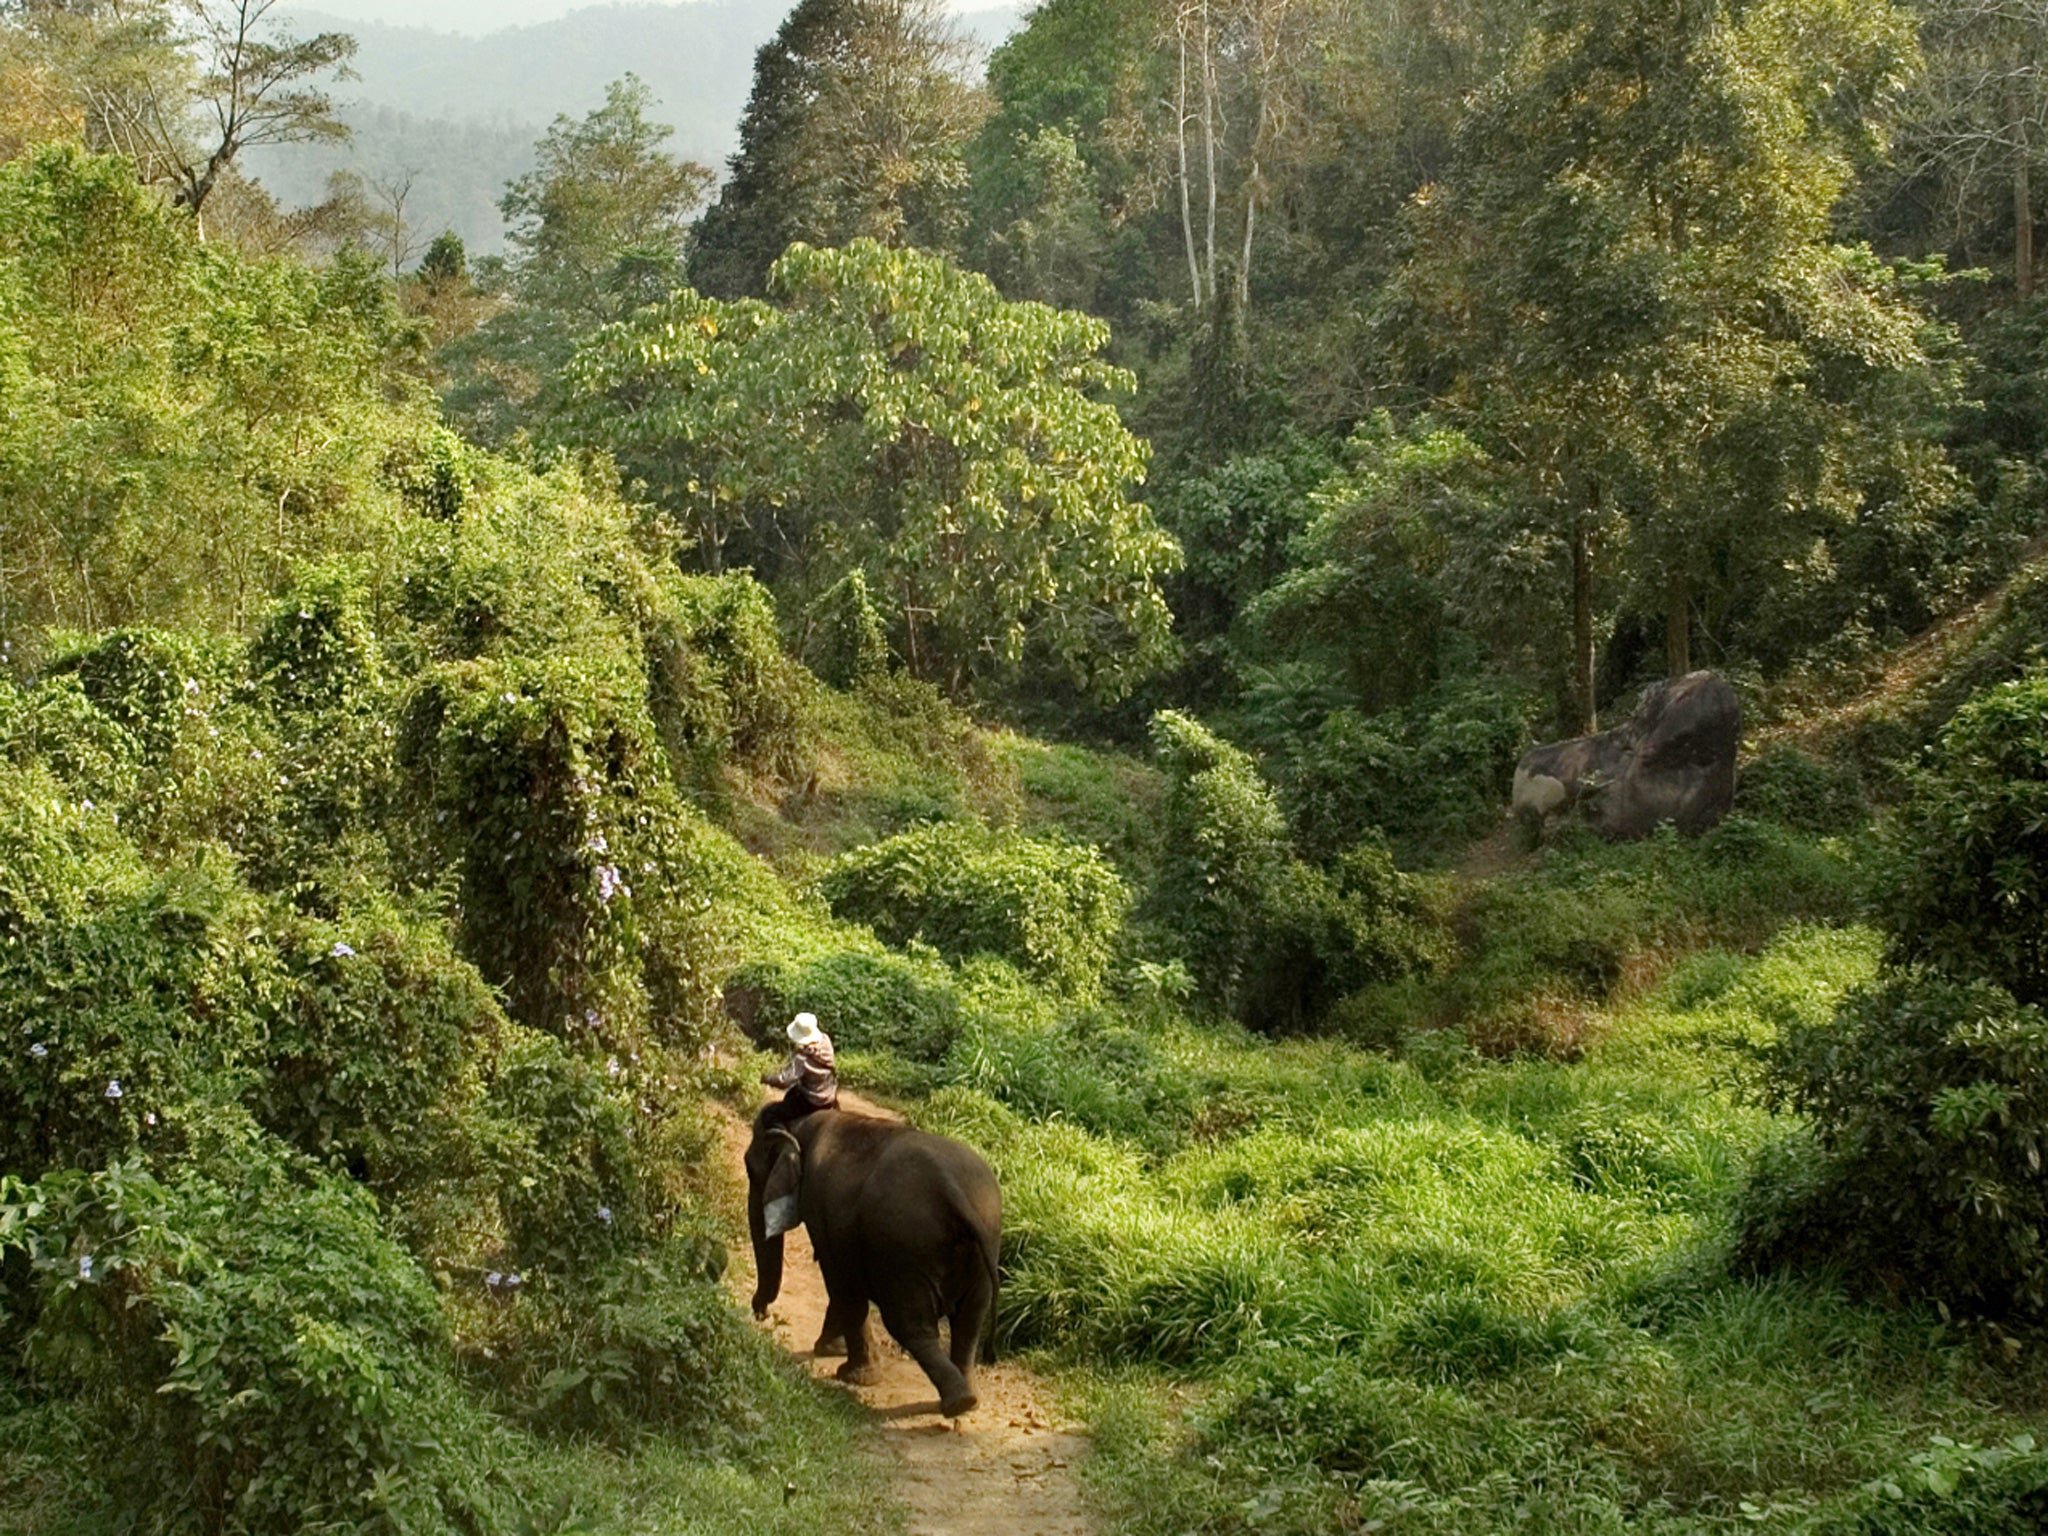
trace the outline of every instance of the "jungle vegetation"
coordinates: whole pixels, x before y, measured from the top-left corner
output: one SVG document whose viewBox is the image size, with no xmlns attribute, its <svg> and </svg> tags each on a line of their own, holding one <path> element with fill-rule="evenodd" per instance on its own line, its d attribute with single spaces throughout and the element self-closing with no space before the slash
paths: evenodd
<svg viewBox="0 0 2048 1536">
<path fill-rule="evenodd" d="M 725 174 L 684 157 L 639 79 L 550 127 L 502 192 L 503 258 L 410 223 L 399 187 L 343 183 L 316 209 L 283 208 L 247 168 L 252 144 L 334 139 L 346 35 L 246 31 L 288 6 L 17 0 L 0 5 L 0 1532 L 889 1531 L 898 1520 L 847 1401 L 816 1389 L 747 1323 L 723 1277 L 740 1210 L 719 1139 L 768 1057 L 741 1021 L 817 1012 L 853 1085 L 985 1150 L 1006 1187 L 1002 1340 L 1052 1376 L 1096 1437 L 1085 1475 L 1105 1531 L 2033 1533 L 2048 1525 L 2048 567 L 2048 299 L 2036 298 L 2034 176 L 2048 155 L 2048 12 L 1979 0 L 1044 1 L 981 68 L 936 0 L 802 0 L 764 50 Z M 1736 683 L 1750 723 L 1735 814 L 1707 835 L 1611 846 L 1572 826 L 1525 850 L 1500 825 L 1518 752 L 1620 715 L 1649 682 L 1705 665 Z"/>
</svg>

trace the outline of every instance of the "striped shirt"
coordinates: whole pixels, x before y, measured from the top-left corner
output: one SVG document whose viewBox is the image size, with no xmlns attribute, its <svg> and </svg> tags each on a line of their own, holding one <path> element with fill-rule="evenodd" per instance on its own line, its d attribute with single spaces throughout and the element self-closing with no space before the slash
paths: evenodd
<svg viewBox="0 0 2048 1536">
<path fill-rule="evenodd" d="M 815 1107 L 827 1107 L 837 1102 L 837 1086 L 833 1047 L 829 1036 L 822 1036 L 795 1048 L 787 1064 L 763 1081 L 771 1088 L 792 1089 Z"/>
</svg>

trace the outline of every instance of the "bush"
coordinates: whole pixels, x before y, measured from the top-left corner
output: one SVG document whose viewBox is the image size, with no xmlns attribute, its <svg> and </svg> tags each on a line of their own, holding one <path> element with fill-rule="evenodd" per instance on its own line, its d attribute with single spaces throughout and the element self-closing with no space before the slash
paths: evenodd
<svg viewBox="0 0 2048 1536">
<path fill-rule="evenodd" d="M 1499 819 L 1518 754 L 1526 739 L 1530 705 L 1526 698 L 1497 684 L 1469 681 L 1441 688 L 1404 709 L 1370 717 L 1348 708 L 1330 713 L 1314 736 L 1289 743 L 1285 778 L 1288 804 L 1302 849 L 1312 857 L 1326 858 L 1376 832 L 1435 844 L 1479 831 Z"/>
<path fill-rule="evenodd" d="M 1742 815 L 1765 819 L 1799 831 L 1820 835 L 1847 833 L 1857 827 L 1870 815 L 1856 775 L 1832 763 L 1818 760 L 1791 746 L 1779 746 L 1767 751 L 1742 768 L 1737 789 L 1736 809 Z"/>
<path fill-rule="evenodd" d="M 137 1530 L 274 1532 L 379 1530 L 437 1536 L 488 1515 L 462 1452 L 480 1431 L 453 1391 L 444 1327 L 432 1287 L 413 1261 L 379 1232 L 374 1201 L 344 1180 L 299 1177 L 253 1140 L 239 1150 L 240 1167 L 228 1181 L 189 1171 L 161 1180 L 133 1164 L 55 1174 L 36 1185 L 0 1179 L 0 1253 L 19 1252 L 29 1266 L 27 1354 L 47 1378 L 84 1386 L 107 1417 L 100 1450 L 120 1468 L 110 1479 Z"/>
<path fill-rule="evenodd" d="M 727 996 L 736 1002 L 742 998 L 756 1021 L 756 1037 L 781 1050 L 780 1026 L 800 1010 L 816 1014 L 840 1050 L 890 1052 L 915 1062 L 937 1062 L 948 1052 L 960 1027 L 960 1001 L 955 981 L 945 966 L 932 959 L 829 946 L 815 952 L 753 962 L 737 969 L 727 983 Z"/>
<path fill-rule="evenodd" d="M 1154 719 L 1154 735 L 1167 771 L 1166 847 L 1159 890 L 1164 916 L 1179 935 L 1203 993 L 1243 1022 L 1270 1031 L 1301 1028 L 1317 1019 L 1344 994 L 1433 965 L 1445 947 L 1424 886 L 1398 870 L 1382 841 L 1362 841 L 1325 871 L 1293 857 L 1275 797 L 1246 756 L 1186 717 L 1165 712 Z"/>
<path fill-rule="evenodd" d="M 462 948 L 491 982 L 504 988 L 511 1015 L 532 1027 L 562 1032 L 591 1012 L 606 1014 L 635 1002 L 636 982 L 627 966 L 636 866 L 629 798 L 634 777 L 647 775 L 645 717 L 639 712 L 639 683 L 609 655 L 566 652 L 547 659 L 464 662 L 437 669 L 423 684 L 409 712 L 402 754 L 417 803 L 435 808 L 431 840 L 440 864 L 459 872 Z"/>
<path fill-rule="evenodd" d="M 1096 850 L 961 824 L 938 824 L 913 830 L 839 857 L 824 874 L 822 891 L 837 917 L 869 925 L 886 942 L 899 947 L 922 941 L 957 962 L 982 953 L 1007 959 L 1041 981 L 1083 993 L 1095 991 L 1112 957 L 1132 900 L 1121 878 Z"/>
<path fill-rule="evenodd" d="M 234 1097 L 255 1075 L 260 1043 L 259 1002 L 276 978 L 263 953 L 241 946 L 247 899 L 213 862 L 166 877 L 151 876 L 104 811 L 83 809 L 44 774 L 0 767 L 0 1021 L 0 1167 L 27 1175 L 62 1166 L 101 1167 L 172 1135 L 193 1102 Z"/>
<path fill-rule="evenodd" d="M 382 1191 L 428 1182 L 451 1171 L 436 1165 L 455 1122 L 480 1097 L 506 1033 L 505 1015 L 475 969 L 455 955 L 438 929 L 388 908 L 352 914 L 340 924 L 298 918 L 279 924 L 271 939 L 280 953 L 285 982 L 268 1014 L 268 1072 L 253 1100 L 263 1124 L 309 1155 L 336 1165 Z"/>
<path fill-rule="evenodd" d="M 1273 792 L 1260 777 L 1250 758 L 1186 715 L 1165 710 L 1153 717 L 1150 736 L 1168 782 L 1163 813 L 1165 840 L 1157 897 L 1163 916 L 1180 937 L 1203 994 L 1219 1002 L 1232 996 L 1249 961 L 1252 920 L 1290 865 L 1285 823 Z"/>
<path fill-rule="evenodd" d="M 708 1236 L 676 1241 L 622 1260 L 575 1284 L 545 1283 L 522 1285 L 515 1305 L 494 1304 L 487 1349 L 476 1351 L 478 1366 L 522 1417 L 544 1431 L 629 1437 L 641 1426 L 656 1424 L 688 1431 L 699 1454 L 744 1436 L 751 1392 L 773 1345 L 756 1337 L 718 1282 L 724 1246 Z"/>
<path fill-rule="evenodd" d="M 771 596 L 749 575 L 664 577 L 645 617 L 650 707 L 663 741 L 677 767 L 693 763 L 702 773 L 730 763 L 782 780 L 800 779 L 808 762 L 813 681 L 781 648 Z"/>
<path fill-rule="evenodd" d="M 1760 1048 L 1762 1097 L 1769 1106 L 1808 1117 L 1814 1167 L 1802 1169 L 1782 1152 L 1751 1187 L 1743 1246 L 1754 1259 L 1816 1258 L 1907 1281 L 1958 1311 L 2038 1317 L 2048 1312 L 2048 1183 L 2041 1175 L 2041 1149 L 2048 1140 L 2048 1019 L 1995 985 L 1910 969 L 1852 996 L 1834 1021 L 1791 1024 L 1774 1043 Z"/>
<path fill-rule="evenodd" d="M 614 1056 L 601 1068 L 570 1052 L 553 1037 L 515 1027 L 485 1101 L 486 1176 L 494 1185 L 506 1243 L 499 1257 L 506 1268 L 570 1277 L 594 1274 L 634 1245 L 648 1242 L 665 1228 L 672 1213 L 662 1175 L 661 1148 L 630 1102 L 611 1086 L 629 1087 L 643 1075 Z"/>
<path fill-rule="evenodd" d="M 1912 799 L 1900 814 L 1891 838 L 1893 878 L 1883 904 L 1897 959 L 1934 965 L 1960 976 L 1986 976 L 2026 1004 L 2048 1003 L 2048 677 L 2037 677 L 1987 690 L 1964 706 L 1942 733 L 1930 766 L 1917 777 Z"/>
</svg>

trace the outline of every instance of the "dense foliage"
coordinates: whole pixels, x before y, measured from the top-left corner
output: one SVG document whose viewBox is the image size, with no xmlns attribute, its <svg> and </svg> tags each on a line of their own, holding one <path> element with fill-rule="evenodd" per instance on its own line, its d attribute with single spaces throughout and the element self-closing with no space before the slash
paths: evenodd
<svg viewBox="0 0 2048 1536">
<path fill-rule="evenodd" d="M 1361 0 L 1045 0 L 977 77 L 937 0 L 804 0 L 760 57 L 739 153 L 716 201 L 632 76 L 550 127 L 505 190 L 506 260 L 409 226 L 407 176 L 370 174 L 291 214 L 247 180 L 244 146 L 340 130 L 320 85 L 346 37 L 220 46 L 273 4 L 0 3 L 0 1528 L 180 1533 L 888 1530 L 854 1410 L 794 1372 L 731 1300 L 738 1200 L 721 1146 L 794 1011 L 821 1016 L 848 1084 L 985 1150 L 1005 1184 L 1003 1340 L 1041 1352 L 1097 1432 L 1087 1476 L 1107 1528 L 1135 1532 L 2032 1532 L 2044 1519 L 2044 762 L 2048 441 L 2030 179 L 2048 148 L 2034 0 L 1365 5 Z M 1726 673 L 1764 734 L 1721 826 L 1608 846 L 1582 827 L 1520 852 L 1496 822 L 1519 753 L 1696 664 Z"/>
<path fill-rule="evenodd" d="M 983 953 L 1005 958 L 1039 980 L 1084 993 L 1095 988 L 1113 956 L 1132 900 L 1128 888 L 1097 851 L 1089 848 L 942 824 L 905 833 L 841 856 L 825 873 L 821 890 L 837 916 L 866 924 L 893 947 L 922 941 L 955 961 Z"/>
</svg>

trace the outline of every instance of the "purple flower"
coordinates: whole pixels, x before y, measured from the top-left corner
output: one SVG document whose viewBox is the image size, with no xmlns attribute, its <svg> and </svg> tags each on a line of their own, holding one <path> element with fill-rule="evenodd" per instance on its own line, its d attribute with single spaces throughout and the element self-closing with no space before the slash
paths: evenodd
<svg viewBox="0 0 2048 1536">
<path fill-rule="evenodd" d="M 41 1042 L 35 1042 L 29 1048 L 29 1053 L 32 1058 L 40 1061 L 46 1057 L 48 1053 L 47 1046 Z"/>
<path fill-rule="evenodd" d="M 118 1079 L 110 1079 L 103 1096 L 110 1101 L 117 1101 L 122 1098 L 124 1092 Z"/>
<path fill-rule="evenodd" d="M 91 1281 L 93 1274 L 93 1255 L 81 1255 L 78 1261 L 78 1275 L 81 1280 Z"/>
<path fill-rule="evenodd" d="M 598 881 L 600 901 L 610 902 L 614 896 L 626 890 L 618 868 L 611 864 L 605 864 L 598 867 L 596 873 Z"/>
<path fill-rule="evenodd" d="M 608 1226 L 613 1223 L 613 1214 L 608 1206 L 600 1206 L 597 1212 L 597 1216 L 600 1222 Z"/>
<path fill-rule="evenodd" d="M 337 941 L 333 946 L 330 952 L 332 958 L 354 958 L 357 953 L 346 941 Z"/>
</svg>

